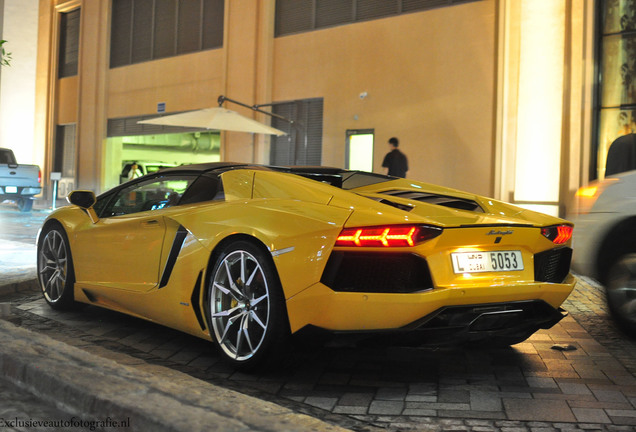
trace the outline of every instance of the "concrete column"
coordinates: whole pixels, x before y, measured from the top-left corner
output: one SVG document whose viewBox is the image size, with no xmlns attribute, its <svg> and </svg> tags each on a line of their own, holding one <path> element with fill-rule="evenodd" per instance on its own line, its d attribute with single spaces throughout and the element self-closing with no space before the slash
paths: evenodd
<svg viewBox="0 0 636 432">
<path fill-rule="evenodd" d="M 565 2 L 550 0 L 523 0 L 521 7 L 521 33 L 519 67 L 518 116 L 514 198 L 516 203 L 550 214 L 558 214 L 561 166 L 561 153 L 563 126 L 565 19 Z"/>
<path fill-rule="evenodd" d="M 250 105 L 270 102 L 271 88 L 273 29 L 275 3 L 271 0 L 258 1 L 248 0 L 225 0 L 225 40 L 224 44 L 225 54 L 225 96 Z M 264 157 L 265 138 L 246 133 L 231 132 L 222 132 L 221 159 L 226 161 L 245 162 L 262 162 Z M 254 111 L 227 102 L 226 107 L 247 116 L 266 123 L 270 121 L 265 115 L 256 116 Z"/>
<path fill-rule="evenodd" d="M 12 54 L 11 66 L 2 67 L 0 86 L 0 146 L 13 149 L 19 163 L 43 163 L 43 148 L 35 148 L 34 143 L 35 93 L 35 76 L 37 52 L 38 22 L 38 0 L 0 0 L 0 7 L 2 11 L 0 18 L 0 38 L 8 41 L 4 49 Z"/>
<path fill-rule="evenodd" d="M 501 0 L 498 6 L 497 125 L 495 163 L 495 193 L 497 198 L 546 213 L 567 216 L 568 207 L 577 188 L 586 183 L 592 137 L 594 77 L 594 31 L 595 11 L 594 0 Z"/>
<path fill-rule="evenodd" d="M 78 75 L 79 79 L 78 88 L 78 105 L 79 109 L 77 127 L 77 187 L 83 189 L 98 190 L 101 183 L 101 176 L 106 174 L 103 168 L 103 156 L 106 140 L 107 74 L 109 57 L 108 53 L 109 39 L 109 1 L 83 1 L 81 8 L 81 31 Z"/>
<path fill-rule="evenodd" d="M 593 52 L 594 0 L 501 0 L 498 11 L 498 84 L 495 167 L 495 189 L 497 198 L 549 214 L 565 216 L 570 197 L 584 179 L 585 165 L 588 161 L 591 137 L 593 73 Z"/>
</svg>

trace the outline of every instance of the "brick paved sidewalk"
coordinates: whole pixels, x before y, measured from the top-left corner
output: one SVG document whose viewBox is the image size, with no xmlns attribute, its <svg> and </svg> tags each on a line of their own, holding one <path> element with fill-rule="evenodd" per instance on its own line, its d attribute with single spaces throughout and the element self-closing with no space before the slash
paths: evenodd
<svg viewBox="0 0 636 432">
<path fill-rule="evenodd" d="M 210 384 L 174 370 L 135 363 L 122 353 L 117 356 L 117 361 L 82 350 L 35 332 L 19 328 L 6 321 L 0 321 L 0 374 L 30 390 L 48 402 L 63 406 L 76 416 L 95 422 L 108 430 L 122 430 L 164 432 L 195 431 L 208 432 L 314 432 L 347 432 L 343 428 L 269 402 Z M 25 413 L 28 417 L 18 420 L 29 421 L 38 413 L 36 404 Z M 74 430 L 75 424 L 55 426 L 51 430 Z M 17 430 L 29 430 L 28 426 L 22 427 L 18 425 Z M 4 418 L 0 426 L 5 426 Z"/>
<path fill-rule="evenodd" d="M 251 394 L 321 418 L 335 416 L 335 422 L 348 417 L 362 423 L 352 425 L 345 420 L 346 427 L 359 430 L 364 423 L 392 430 L 543 432 L 579 430 L 636 431 L 636 344 L 617 330 L 607 315 L 601 288 L 583 278 L 564 306 L 572 314 L 550 330 L 542 331 L 512 349 L 484 350 L 399 348 L 334 345 L 315 351 L 297 353 L 285 371 L 267 375 L 247 375 L 233 370 L 210 350 L 210 344 L 168 329 L 108 311 L 90 307 L 72 314 L 52 311 L 37 295 L 22 301 L 17 308 L 22 327 L 36 328 L 50 336 L 106 357 L 113 358 L 125 353 L 143 364 L 156 364 L 182 371 L 209 382 Z M 571 351 L 552 349 L 556 345 L 577 348 Z"/>
</svg>

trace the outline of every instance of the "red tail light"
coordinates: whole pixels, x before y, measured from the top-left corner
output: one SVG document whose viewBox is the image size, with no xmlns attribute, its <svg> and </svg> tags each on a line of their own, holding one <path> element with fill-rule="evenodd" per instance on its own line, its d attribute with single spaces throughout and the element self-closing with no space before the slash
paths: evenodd
<svg viewBox="0 0 636 432">
<path fill-rule="evenodd" d="M 361 227 L 353 228 L 344 228 L 336 240 L 336 246 L 349 247 L 409 247 L 441 235 L 442 229 L 437 227 L 414 225 L 394 225 L 390 226 Z"/>
<path fill-rule="evenodd" d="M 41 170 L 38 170 L 38 183 L 41 184 L 42 177 L 41 174 Z"/>
<path fill-rule="evenodd" d="M 542 235 L 543 235 L 554 243 L 557 244 L 563 244 L 569 241 L 572 237 L 573 227 L 569 225 L 557 225 L 559 226 L 554 226 L 542 228 L 541 231 Z"/>
</svg>

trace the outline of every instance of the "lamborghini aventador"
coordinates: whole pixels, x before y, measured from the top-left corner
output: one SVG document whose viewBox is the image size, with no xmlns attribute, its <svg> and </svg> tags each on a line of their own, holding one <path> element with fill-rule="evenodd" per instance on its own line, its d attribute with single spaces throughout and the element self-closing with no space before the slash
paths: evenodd
<svg viewBox="0 0 636 432">
<path fill-rule="evenodd" d="M 119 311 L 214 341 L 228 361 L 247 368 L 263 364 L 283 353 L 291 335 L 307 329 L 407 336 L 411 343 L 424 344 L 439 341 L 509 345 L 523 341 L 539 329 L 551 327 L 565 315 L 560 307 L 573 288 L 575 278 L 569 273 L 572 225 L 564 220 L 523 209 L 496 200 L 425 183 L 364 172 L 322 167 L 273 167 L 228 163 L 211 163 L 170 168 L 127 182 L 96 197 L 92 191 L 74 191 L 68 198 L 71 204 L 49 214 L 38 237 L 38 277 L 44 297 L 52 308 L 65 309 L 84 303 Z"/>
</svg>

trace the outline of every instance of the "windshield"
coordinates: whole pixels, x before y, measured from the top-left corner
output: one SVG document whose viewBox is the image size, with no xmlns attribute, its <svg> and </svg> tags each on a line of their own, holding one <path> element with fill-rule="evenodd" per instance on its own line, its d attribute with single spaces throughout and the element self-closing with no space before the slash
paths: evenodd
<svg viewBox="0 0 636 432">
<path fill-rule="evenodd" d="M 0 149 L 0 163 L 5 164 L 14 164 L 16 163 L 15 159 L 11 150 L 5 149 Z"/>
</svg>

